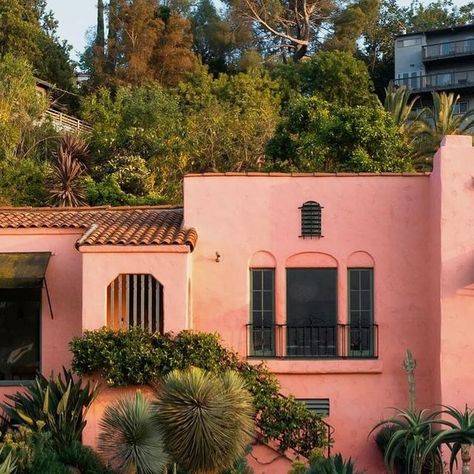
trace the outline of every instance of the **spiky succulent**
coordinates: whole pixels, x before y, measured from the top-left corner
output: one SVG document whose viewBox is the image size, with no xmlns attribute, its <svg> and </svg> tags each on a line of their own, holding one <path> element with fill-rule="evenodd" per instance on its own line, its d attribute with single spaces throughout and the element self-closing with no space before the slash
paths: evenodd
<svg viewBox="0 0 474 474">
<path fill-rule="evenodd" d="M 100 424 L 101 432 L 99 436 L 99 451 L 115 471 L 122 474 L 159 474 L 163 472 L 168 461 L 168 457 L 165 451 L 161 434 L 156 417 L 156 410 L 149 400 L 145 398 L 141 392 L 137 391 L 135 396 L 120 400 L 106 409 Z"/>
<path fill-rule="evenodd" d="M 168 375 L 159 389 L 159 395 L 157 403 L 157 416 L 163 431 L 165 446 L 175 462 L 191 473 L 215 473 L 231 467 L 235 461 L 243 455 L 246 447 L 251 440 L 254 430 L 252 397 L 245 387 L 242 379 L 237 373 L 229 371 L 221 377 L 194 367 L 183 371 L 175 370 Z"/>
</svg>

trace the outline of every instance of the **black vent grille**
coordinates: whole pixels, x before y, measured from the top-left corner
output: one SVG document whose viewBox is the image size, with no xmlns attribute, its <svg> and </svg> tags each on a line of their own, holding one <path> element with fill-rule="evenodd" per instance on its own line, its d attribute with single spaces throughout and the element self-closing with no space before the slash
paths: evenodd
<svg viewBox="0 0 474 474">
<path fill-rule="evenodd" d="M 307 409 L 316 413 L 323 414 L 321 415 L 329 416 L 330 412 L 330 403 L 329 399 L 325 398 L 326 399 L 297 399 L 301 402 L 304 403 Z"/>
<path fill-rule="evenodd" d="M 300 208 L 301 212 L 301 237 L 306 238 L 321 237 L 321 210 L 322 208 L 320 204 L 314 201 L 308 201 L 303 204 Z"/>
</svg>

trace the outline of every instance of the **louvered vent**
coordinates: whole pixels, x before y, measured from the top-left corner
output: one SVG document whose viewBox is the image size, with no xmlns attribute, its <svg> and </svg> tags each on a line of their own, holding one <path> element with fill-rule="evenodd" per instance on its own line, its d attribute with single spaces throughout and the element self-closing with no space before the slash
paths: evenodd
<svg viewBox="0 0 474 474">
<path fill-rule="evenodd" d="M 306 238 L 321 237 L 321 210 L 322 208 L 320 204 L 314 201 L 307 201 L 299 208 L 301 211 L 301 237 Z"/>
<path fill-rule="evenodd" d="M 107 293 L 107 326 L 116 330 L 134 327 L 139 327 L 151 333 L 158 332 L 162 332 L 163 294 L 163 287 L 153 276 L 145 274 L 121 274 L 108 286 Z"/>
<path fill-rule="evenodd" d="M 321 414 L 328 416 L 330 411 L 330 404 L 329 399 L 300 399 L 297 401 L 303 402 L 308 410 Z"/>
</svg>

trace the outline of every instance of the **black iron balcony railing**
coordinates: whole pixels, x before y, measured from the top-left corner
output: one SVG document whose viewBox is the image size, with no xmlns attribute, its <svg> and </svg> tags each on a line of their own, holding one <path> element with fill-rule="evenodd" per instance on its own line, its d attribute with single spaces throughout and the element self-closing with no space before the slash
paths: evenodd
<svg viewBox="0 0 474 474">
<path fill-rule="evenodd" d="M 406 86 L 414 91 L 427 91 L 449 89 L 454 89 L 470 87 L 474 87 L 474 70 L 469 70 L 465 71 L 458 71 L 434 73 L 422 76 L 409 77 L 396 79 L 394 83 L 399 86 Z"/>
<path fill-rule="evenodd" d="M 426 61 L 471 55 L 474 54 L 474 39 L 467 39 L 463 40 L 444 42 L 423 46 L 423 59 Z"/>
<path fill-rule="evenodd" d="M 316 359 L 333 358 L 378 358 L 378 325 L 374 324 L 366 325 L 336 324 L 338 325 L 316 326 L 309 325 L 298 326 L 279 324 L 263 326 L 259 325 L 247 324 L 247 337 L 248 355 L 252 357 L 273 358 L 312 358 Z"/>
</svg>

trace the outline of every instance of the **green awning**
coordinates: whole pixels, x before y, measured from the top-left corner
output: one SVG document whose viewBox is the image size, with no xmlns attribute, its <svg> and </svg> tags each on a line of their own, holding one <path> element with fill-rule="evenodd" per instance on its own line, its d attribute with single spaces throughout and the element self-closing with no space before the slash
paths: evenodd
<svg viewBox="0 0 474 474">
<path fill-rule="evenodd" d="M 25 252 L 23 253 L 0 253 L 0 289 L 29 288 L 37 288 L 42 287 L 43 281 L 51 254 L 50 252 Z"/>
</svg>

